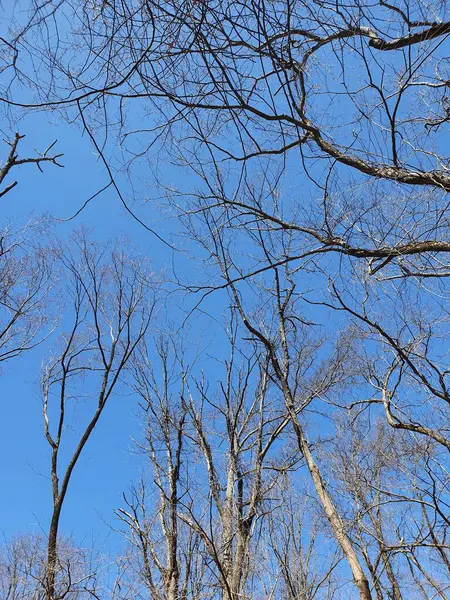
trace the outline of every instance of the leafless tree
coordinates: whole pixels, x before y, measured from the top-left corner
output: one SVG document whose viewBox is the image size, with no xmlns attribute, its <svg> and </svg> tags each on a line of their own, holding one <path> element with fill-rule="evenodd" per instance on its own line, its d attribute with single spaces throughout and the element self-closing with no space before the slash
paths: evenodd
<svg viewBox="0 0 450 600">
<path fill-rule="evenodd" d="M 4 362 L 35 346 L 46 337 L 54 324 L 56 315 L 52 315 L 49 310 L 45 310 L 45 303 L 55 282 L 54 271 L 54 254 L 49 244 L 45 246 L 36 242 L 36 233 L 44 227 L 38 222 L 20 226 L 2 224 L 0 235 L 0 362 Z M 60 166 L 58 160 L 62 155 L 54 155 L 50 153 L 54 143 L 44 152 L 35 157 L 23 158 L 18 155 L 18 146 L 23 137 L 16 132 L 14 139 L 7 142 L 10 147 L 7 158 L 0 170 L 0 199 L 12 191 L 19 181 L 7 182 L 20 165 L 35 164 L 42 172 L 42 165 L 47 162 Z"/>
<path fill-rule="evenodd" d="M 168 343 L 160 342 L 161 376 L 156 375 L 146 354 L 135 361 L 136 390 L 142 398 L 147 421 L 144 448 L 151 460 L 153 479 L 133 490 L 132 499 L 125 496 L 127 505 L 117 513 L 128 525 L 132 541 L 139 549 L 143 574 L 152 598 L 187 598 L 220 597 L 230 600 L 251 595 L 250 589 L 261 586 L 265 576 L 259 572 L 258 563 L 261 525 L 275 502 L 280 477 L 298 469 L 299 453 L 285 436 L 289 420 L 283 405 L 271 396 L 268 362 L 251 344 L 247 355 L 239 342 L 239 329 L 235 314 L 229 322 L 228 330 L 230 354 L 221 367 L 225 373 L 214 388 L 206 373 L 196 377 L 193 368 L 173 345 L 170 355 Z M 148 510 L 155 493 L 159 498 L 157 511 Z M 165 551 L 161 547 L 159 539 L 165 540 Z"/>
<path fill-rule="evenodd" d="M 446 368 L 430 343 L 430 328 L 435 342 L 437 322 L 445 336 L 448 260 L 448 157 L 441 137 L 448 126 L 448 59 L 445 51 L 450 30 L 442 2 L 424 6 L 419 2 L 381 3 L 371 7 L 357 1 L 346 5 L 290 0 L 280 2 L 138 1 L 129 3 L 61 2 L 56 6 L 34 2 L 25 24 L 18 23 L 4 43 L 6 65 L 13 80 L 2 96 L 7 104 L 77 111 L 105 165 L 109 160 L 106 143 L 100 136 L 113 128 L 113 108 L 119 106 L 120 135 L 135 157 L 157 148 L 177 156 L 180 167 L 194 173 L 200 191 L 187 187 L 175 192 L 179 198 L 195 194 L 202 200 L 202 208 L 225 211 L 234 230 L 258 221 L 268 230 L 291 231 L 291 246 L 274 248 L 270 264 L 240 264 L 240 278 L 280 265 L 315 260 L 319 286 L 330 285 L 333 306 L 349 313 L 395 352 L 389 366 L 373 380 L 376 387 L 383 388 L 387 418 L 394 428 L 420 428 L 438 438 L 437 428 L 415 415 L 402 415 L 402 404 L 390 399 L 396 379 L 420 381 L 431 402 L 446 400 Z M 32 36 L 50 30 L 59 40 L 58 22 L 69 15 L 80 25 L 67 39 L 83 51 L 75 65 L 64 44 L 47 45 L 48 36 L 39 37 L 40 68 L 51 70 L 45 86 L 27 67 L 30 54 L 36 59 L 36 46 L 30 43 Z M 134 101 L 151 106 L 155 115 L 147 127 L 127 122 L 125 106 Z M 41 100 L 35 103 L 21 101 L 14 80 L 26 80 Z M 395 299 L 399 294 L 412 311 L 392 322 Z M 111 183 L 120 192 L 110 168 Z M 351 287 L 357 277 L 360 289 Z M 433 320 L 424 315 L 432 310 Z M 97 107 L 103 108 L 103 122 Z"/>
<path fill-rule="evenodd" d="M 173 394 L 174 376 L 179 375 L 171 368 L 168 344 L 161 339 L 158 345 L 159 362 L 162 370 L 161 380 L 157 377 L 146 345 L 141 347 L 141 352 L 133 358 L 134 388 L 141 400 L 141 407 L 145 416 L 145 441 L 141 448 L 148 454 L 152 467 L 155 489 L 148 490 L 143 480 L 131 490 L 131 496 L 124 495 L 125 507 L 118 510 L 118 516 L 127 526 L 126 536 L 136 551 L 132 555 L 136 564 L 131 563 L 133 570 L 152 598 L 174 600 L 187 597 L 195 554 L 192 547 L 196 539 L 187 539 L 185 548 L 180 541 L 182 534 L 178 514 L 185 491 L 183 480 L 182 464 L 185 444 L 186 408 L 182 401 L 183 391 L 183 376 L 182 372 L 178 397 Z M 147 497 L 158 498 L 156 511 L 149 507 Z"/>
<path fill-rule="evenodd" d="M 45 582 L 47 563 L 47 539 L 43 535 L 28 534 L 14 537 L 2 546 L 0 556 L 0 589 L 2 596 L 5 600 L 42 600 L 44 596 Z M 68 600 L 78 600 L 96 598 L 103 586 L 98 581 L 98 573 L 104 566 L 103 561 L 96 557 L 92 548 L 84 548 L 78 547 L 69 540 L 62 537 L 59 542 L 58 573 L 61 589 L 65 589 L 64 597 Z"/>
<path fill-rule="evenodd" d="M 388 597 L 397 600 L 411 596 L 448 598 L 448 588 L 449 549 L 448 542 L 448 502 L 449 482 L 445 467 L 446 451 L 420 435 L 415 439 L 405 432 L 400 435 L 379 419 L 372 430 L 367 422 L 350 420 L 341 430 L 331 447 L 329 460 L 333 463 L 337 476 L 335 482 L 336 495 L 341 497 L 353 539 L 360 548 L 372 579 L 377 599 Z"/>
<path fill-rule="evenodd" d="M 295 230 L 310 247 L 361 259 L 372 275 L 388 267 L 405 276 L 442 274 L 447 271 L 446 194 L 449 188 L 448 157 L 440 139 L 448 124 L 448 62 L 445 49 L 450 28 L 443 3 L 435 2 L 425 7 L 418 1 L 369 5 L 356 1 L 349 4 L 287 0 L 275 3 L 263 0 L 257 2 L 152 0 L 125 2 L 85 2 L 65 0 L 56 5 L 34 1 L 24 22 L 14 22 L 9 35 L 3 41 L 6 79 L 2 99 L 10 105 L 78 111 L 98 150 L 107 161 L 101 134 L 109 135 L 114 123 L 113 110 L 118 105 L 121 130 L 135 156 L 173 140 L 186 169 L 191 165 L 204 172 L 210 160 L 229 163 L 237 172 L 230 183 L 239 191 L 212 199 L 230 206 L 239 214 L 249 211 L 265 220 Z M 280 170 L 294 169 L 298 177 L 311 183 L 313 196 L 323 196 L 319 202 L 312 202 L 309 222 L 295 206 L 285 209 L 270 202 L 249 202 L 241 197 L 251 173 L 276 164 Z M 133 101 L 139 106 L 144 99 L 160 117 L 159 122 L 127 125 L 125 105 Z M 27 83 L 39 98 L 35 103 L 23 99 L 16 82 Z M 77 22 L 63 41 L 57 24 Z M 78 57 L 66 49 L 72 43 Z"/>
<path fill-rule="evenodd" d="M 338 567 L 342 559 L 339 549 L 330 541 L 318 510 L 307 488 L 298 493 L 296 487 L 298 483 L 291 480 L 285 485 L 278 507 L 269 517 L 267 537 L 268 541 L 267 562 L 264 566 L 272 575 L 271 579 L 276 583 L 273 596 L 294 600 L 298 599 L 311 600 L 317 597 L 338 597 L 337 587 L 342 584 Z"/>
<path fill-rule="evenodd" d="M 0 362 L 4 362 L 34 347 L 44 340 L 54 327 L 57 319 L 57 312 L 52 313 L 46 303 L 57 278 L 54 268 L 55 258 L 51 247 L 38 243 L 33 239 L 36 231 L 40 229 L 39 224 L 31 224 L 14 231 L 12 227 L 3 230 L 0 240 Z"/>
<path fill-rule="evenodd" d="M 83 233 L 73 239 L 70 249 L 62 249 L 59 259 L 69 282 L 68 302 L 72 312 L 68 315 L 60 341 L 55 347 L 49 360 L 43 367 L 41 388 L 43 401 L 44 430 L 51 454 L 50 469 L 53 503 L 48 536 L 45 582 L 45 596 L 47 600 L 63 599 L 74 582 L 60 581 L 58 577 L 60 561 L 59 548 L 59 526 L 61 514 L 74 470 L 87 443 L 96 428 L 108 402 L 118 388 L 126 366 L 148 329 L 155 305 L 153 277 L 145 266 L 122 248 L 101 249 Z M 66 443 L 67 422 L 70 407 L 78 403 L 89 401 L 89 406 L 80 425 L 79 433 L 69 449 Z M 68 460 L 61 460 L 61 452 L 68 453 Z"/>
</svg>

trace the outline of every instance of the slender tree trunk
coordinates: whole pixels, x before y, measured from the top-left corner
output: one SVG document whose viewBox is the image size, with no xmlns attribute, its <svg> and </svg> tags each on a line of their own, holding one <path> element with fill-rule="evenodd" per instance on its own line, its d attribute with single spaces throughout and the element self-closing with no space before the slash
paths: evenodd
<svg viewBox="0 0 450 600">
<path fill-rule="evenodd" d="M 227 584 L 224 590 L 223 595 L 224 600 L 229 600 L 230 591 L 235 596 L 235 590 L 232 588 L 231 579 L 233 568 L 233 558 L 232 554 L 233 548 L 233 505 L 234 483 L 234 472 L 232 459 L 230 456 L 228 466 L 226 494 L 222 516 L 222 536 L 223 558 L 223 575 L 226 579 Z"/>
<path fill-rule="evenodd" d="M 167 600 L 179 600 L 179 569 L 177 552 L 178 542 L 177 501 L 177 490 L 176 481 L 172 480 L 171 484 L 170 517 L 171 527 L 168 551 L 168 565 Z M 176 479 L 172 468 L 172 479 Z"/>
<path fill-rule="evenodd" d="M 370 573 L 372 580 L 374 589 L 376 594 L 377 600 L 384 600 L 383 592 L 378 579 L 377 575 L 376 570 L 370 559 L 369 555 L 367 551 L 361 543 L 363 555 L 368 569 Z M 361 542 L 361 537 L 359 541 Z"/>
<path fill-rule="evenodd" d="M 59 525 L 61 510 L 61 504 L 59 500 L 55 503 L 49 530 L 47 549 L 47 555 L 46 576 L 45 587 L 46 585 L 45 594 L 46 600 L 54 600 L 55 596 L 56 571 L 57 563 L 57 542 Z"/>
<path fill-rule="evenodd" d="M 323 479 L 309 447 L 298 418 L 294 403 L 293 396 L 288 381 L 286 373 L 281 366 L 272 344 L 263 334 L 250 324 L 242 308 L 236 289 L 232 286 L 233 295 L 240 312 L 244 324 L 250 332 L 263 342 L 269 352 L 269 356 L 283 393 L 286 407 L 296 435 L 299 448 L 304 457 L 317 494 L 327 518 L 333 530 L 335 536 L 346 558 L 352 573 L 354 581 L 359 593 L 360 600 L 372 600 L 369 583 L 358 557 L 346 532 L 345 526 L 327 490 Z M 283 310 L 279 306 L 280 324 L 280 330 L 285 361 L 289 365 L 289 355 L 284 327 L 284 319 Z"/>
<path fill-rule="evenodd" d="M 317 494 L 327 518 L 333 530 L 335 536 L 346 558 L 352 572 L 353 578 L 361 600 L 372 600 L 368 579 L 365 574 L 360 561 L 346 532 L 345 526 L 326 488 L 325 483 L 309 447 L 296 413 L 293 402 L 291 392 L 285 382 L 283 382 L 283 389 L 285 396 L 287 406 L 297 439 L 299 448 L 303 455 Z"/>
</svg>

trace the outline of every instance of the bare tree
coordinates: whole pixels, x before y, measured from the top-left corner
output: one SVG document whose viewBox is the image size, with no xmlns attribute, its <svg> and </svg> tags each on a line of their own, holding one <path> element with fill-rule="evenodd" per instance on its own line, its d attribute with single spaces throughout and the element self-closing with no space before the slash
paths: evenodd
<svg viewBox="0 0 450 600">
<path fill-rule="evenodd" d="M 426 598 L 433 596 L 448 598 L 448 569 L 449 565 L 448 526 L 448 476 L 445 472 L 445 452 L 437 445 L 419 435 L 415 441 L 406 433 L 399 434 L 391 429 L 383 420 L 378 420 L 372 430 L 367 422 L 354 420 L 346 423 L 330 448 L 330 460 L 337 475 L 335 482 L 336 495 L 341 497 L 348 521 L 351 525 L 351 535 L 360 548 L 372 579 L 377 598 L 387 597 L 397 600 L 414 595 Z"/>
<path fill-rule="evenodd" d="M 36 242 L 36 233 L 44 227 L 37 221 L 20 227 L 3 224 L 0 233 L 0 362 L 6 361 L 39 344 L 51 330 L 56 316 L 45 310 L 45 303 L 55 282 L 54 269 L 55 258 L 51 247 Z M 0 198 L 11 192 L 18 183 L 17 179 L 8 184 L 8 178 L 17 171 L 17 167 L 27 164 L 35 164 L 42 172 L 42 165 L 47 162 L 60 166 L 58 160 L 63 154 L 54 155 L 50 153 L 54 143 L 44 152 L 35 157 L 23 158 L 18 155 L 18 145 L 24 136 L 16 133 L 13 141 L 6 141 L 10 147 L 8 155 L 0 171 Z M 48 324 L 47 331 L 43 329 Z"/>
<path fill-rule="evenodd" d="M 331 4 L 293 0 L 252 2 L 159 0 L 89 3 L 66 0 L 55 5 L 34 1 L 24 22 L 14 22 L 9 36 L 3 40 L 6 73 L 12 75 L 2 94 L 5 104 L 77 111 L 106 164 L 109 158 L 100 135 L 108 136 L 116 120 L 114 106 L 120 105 L 120 133 L 134 155 L 170 142 L 184 167 L 204 171 L 210 160 L 228 163 L 239 171 L 230 183 L 242 193 L 254 172 L 295 169 L 295 177 L 311 186 L 311 195 L 322 199 L 311 202 L 310 220 L 293 206 L 282 208 L 270 202 L 248 202 L 237 192 L 210 199 L 231 205 L 238 214 L 250 210 L 255 216 L 297 231 L 309 246 L 360 259 L 373 275 L 388 266 L 402 275 L 448 273 L 446 225 L 446 194 L 449 189 L 448 156 L 440 138 L 448 126 L 448 63 L 445 52 L 450 27 L 443 3 L 400 2 L 398 6 L 384 1 L 370 7 L 360 2 Z M 145 100 L 160 120 L 128 125 L 125 105 L 135 101 L 138 106 Z M 24 99 L 15 81 L 26 82 L 39 99 L 33 103 Z M 77 24 L 62 43 L 58 26 L 61 21 Z M 76 61 L 66 45 L 72 43 L 77 52 Z M 305 185 L 293 185 L 297 196 Z M 134 139 L 143 139 L 137 151 Z"/>
<path fill-rule="evenodd" d="M 170 362 L 168 343 L 161 339 L 157 345 L 159 361 L 162 370 L 160 382 L 155 373 L 155 368 L 151 362 L 147 346 L 141 346 L 141 352 L 133 358 L 134 388 L 141 400 L 141 407 L 145 416 L 145 441 L 142 448 L 148 455 L 151 462 L 155 487 L 155 496 L 159 498 L 157 511 L 149 509 L 147 496 L 154 497 L 143 480 L 131 490 L 131 498 L 124 494 L 125 507 L 118 510 L 117 515 L 129 527 L 126 536 L 137 551 L 134 555 L 138 568 L 133 568 L 152 598 L 174 600 L 188 597 L 191 571 L 191 562 L 196 560 L 190 546 L 196 542 L 188 538 L 186 548 L 180 542 L 179 508 L 185 493 L 182 468 L 185 442 L 186 408 L 182 401 L 183 393 L 183 373 L 175 373 Z M 173 394 L 174 379 L 180 376 L 178 397 Z M 164 541 L 165 549 L 160 546 Z"/>
<path fill-rule="evenodd" d="M 42 600 L 44 595 L 47 560 L 47 541 L 44 535 L 27 534 L 20 536 L 16 536 L 2 546 L 0 554 L 0 589 L 2 596 L 5 600 Z M 84 548 L 78 547 L 69 540 L 63 538 L 59 539 L 58 573 L 61 589 L 65 589 L 64 599 L 73 600 L 79 600 L 93 598 L 97 598 L 103 586 L 98 580 L 98 573 L 104 566 L 94 554 L 93 548 Z"/>
<path fill-rule="evenodd" d="M 45 579 L 45 596 L 47 600 L 62 599 L 70 590 L 71 581 L 63 582 L 58 580 L 60 562 L 58 544 L 60 518 L 74 470 L 87 443 L 98 424 L 108 402 L 118 387 L 126 366 L 148 329 L 155 304 L 152 276 L 140 262 L 118 247 L 102 250 L 82 233 L 72 241 L 73 248 L 61 250 L 60 260 L 71 286 L 68 298 L 72 311 L 60 339 L 59 348 L 54 350 L 42 373 L 43 416 L 45 436 L 51 451 L 50 469 L 53 503 L 48 537 Z M 65 447 L 68 407 L 86 397 L 92 401 L 91 413 L 80 427 L 80 432 L 71 449 Z M 68 461 L 61 462 L 62 450 L 69 453 Z"/>
<path fill-rule="evenodd" d="M 200 377 L 194 376 L 194 369 L 174 344 L 170 359 L 168 343 L 160 342 L 161 376 L 156 375 L 145 354 L 135 361 L 136 390 L 142 398 L 146 417 L 145 442 L 141 447 L 151 459 L 153 481 L 143 482 L 133 490 L 132 497 L 125 496 L 127 506 L 119 510 L 118 515 L 128 526 L 130 539 L 139 550 L 141 570 L 152 598 L 187 598 L 220 597 L 231 600 L 246 596 L 263 585 L 264 577 L 258 566 L 261 527 L 275 502 L 280 478 L 298 469 L 299 455 L 286 436 L 289 419 L 284 408 L 269 394 L 270 380 L 267 360 L 253 347 L 247 355 L 239 340 L 239 329 L 236 317 L 232 316 L 228 329 L 230 354 L 223 364 L 224 375 L 215 387 L 204 372 Z M 151 509 L 151 500 L 156 494 L 159 498 L 156 511 Z M 165 540 L 165 552 L 161 549 L 160 539 Z"/>
<path fill-rule="evenodd" d="M 315 506 L 309 493 L 304 489 L 298 494 L 295 489 L 298 482 L 291 480 L 284 486 L 278 508 L 269 517 L 267 537 L 268 541 L 268 564 L 275 586 L 275 592 L 273 596 L 286 598 L 286 600 L 311 600 L 316 597 L 331 597 L 338 596 L 337 588 L 342 582 L 338 572 L 338 567 L 342 559 L 339 549 L 329 541 L 320 511 Z"/>
<path fill-rule="evenodd" d="M 3 230 L 0 239 L 0 362 L 4 362 L 36 346 L 45 339 L 55 326 L 57 318 L 57 310 L 52 314 L 46 303 L 57 278 L 54 253 L 50 245 L 46 247 L 33 239 L 36 231 L 40 229 L 39 224 L 32 224 L 15 231 L 10 228 Z"/>
</svg>

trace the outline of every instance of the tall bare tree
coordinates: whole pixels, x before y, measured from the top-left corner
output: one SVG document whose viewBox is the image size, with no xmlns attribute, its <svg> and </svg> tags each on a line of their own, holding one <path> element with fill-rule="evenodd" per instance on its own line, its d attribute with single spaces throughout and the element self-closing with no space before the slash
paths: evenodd
<svg viewBox="0 0 450 600">
<path fill-rule="evenodd" d="M 154 282 L 145 265 L 118 246 L 103 250 L 87 238 L 83 232 L 72 240 L 72 247 L 62 250 L 59 259 L 69 282 L 68 302 L 73 312 L 68 315 L 60 339 L 42 373 L 42 385 L 44 432 L 51 452 L 50 471 L 52 486 L 53 505 L 48 535 L 45 587 L 46 600 L 62 599 L 70 590 L 71 581 L 59 582 L 60 563 L 58 547 L 60 518 L 73 474 L 82 453 L 99 422 L 108 402 L 118 389 L 126 366 L 148 329 L 155 305 Z M 80 432 L 69 449 L 66 445 L 67 421 L 70 407 L 83 397 L 91 399 L 92 403 L 80 426 Z"/>
<path fill-rule="evenodd" d="M 280 477 L 298 469 L 299 454 L 286 436 L 289 420 L 283 405 L 272 397 L 268 363 L 263 354 L 250 346 L 248 355 L 239 341 L 241 330 L 234 314 L 229 322 L 229 356 L 221 366 L 219 384 L 213 386 L 206 372 L 198 376 L 173 343 L 171 360 L 167 343 L 160 342 L 161 376 L 157 375 L 146 354 L 136 361 L 136 390 L 142 398 L 146 417 L 145 442 L 142 446 L 150 458 L 154 483 L 150 480 L 134 489 L 133 498 L 125 497 L 127 505 L 117 513 L 128 525 L 133 544 L 139 548 L 143 575 L 152 597 L 170 599 L 213 597 L 235 600 L 262 586 L 264 577 L 259 571 L 258 562 L 261 524 L 276 502 Z M 156 493 L 159 498 L 157 511 L 151 511 L 151 500 Z M 158 541 L 161 537 L 166 541 L 164 553 Z"/>
</svg>

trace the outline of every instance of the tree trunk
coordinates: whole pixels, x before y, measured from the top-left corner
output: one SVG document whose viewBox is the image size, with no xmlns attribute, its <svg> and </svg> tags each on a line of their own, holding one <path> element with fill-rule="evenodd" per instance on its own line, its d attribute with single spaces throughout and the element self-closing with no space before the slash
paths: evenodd
<svg viewBox="0 0 450 600">
<path fill-rule="evenodd" d="M 46 600 L 54 600 L 55 596 L 56 569 L 57 563 L 57 541 L 61 508 L 61 504 L 58 500 L 55 504 L 53 512 L 49 531 L 47 549 L 47 559 L 45 583 L 45 596 Z"/>
<path fill-rule="evenodd" d="M 346 533 L 345 526 L 325 486 L 324 481 L 317 465 L 310 450 L 309 445 L 304 435 L 303 430 L 298 420 L 292 399 L 291 390 L 284 385 L 284 390 L 287 406 L 294 428 L 300 450 L 304 457 L 316 491 L 330 525 L 351 569 L 354 581 L 359 593 L 360 600 L 372 600 L 369 584 L 358 557 Z"/>
</svg>

